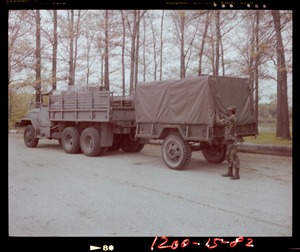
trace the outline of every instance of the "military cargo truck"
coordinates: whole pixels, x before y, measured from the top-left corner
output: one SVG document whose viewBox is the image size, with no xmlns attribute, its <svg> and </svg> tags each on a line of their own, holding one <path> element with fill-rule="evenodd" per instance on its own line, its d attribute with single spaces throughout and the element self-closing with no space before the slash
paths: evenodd
<svg viewBox="0 0 300 252">
<path fill-rule="evenodd" d="M 178 170 L 186 168 L 190 164 L 192 152 L 201 150 L 208 162 L 219 163 L 225 161 L 226 148 L 224 137 L 224 127 L 216 126 L 215 121 L 216 110 L 221 116 L 225 116 L 227 108 L 231 105 L 236 106 L 236 130 L 237 136 L 241 139 L 245 136 L 255 136 L 256 132 L 256 123 L 254 114 L 253 97 L 253 91 L 250 79 L 213 76 L 199 76 L 176 80 L 169 80 L 156 82 L 138 83 L 136 88 L 135 103 L 136 137 L 146 139 L 158 139 L 163 140 L 161 151 L 163 160 L 169 168 Z"/>
<path fill-rule="evenodd" d="M 114 151 L 121 149 L 125 152 L 138 152 L 142 150 L 146 142 L 152 139 L 158 139 L 163 141 L 161 151 L 164 162 L 169 168 L 178 170 L 186 168 L 190 162 L 193 151 L 201 151 L 208 162 L 219 163 L 225 161 L 226 148 L 224 137 L 224 127 L 216 126 L 215 121 L 216 110 L 222 117 L 228 106 L 233 105 L 237 107 L 236 116 L 237 122 L 236 133 L 239 138 L 256 135 L 256 124 L 253 106 L 253 90 L 250 79 L 213 76 L 201 76 L 175 80 L 169 80 L 157 82 L 137 83 L 135 95 L 131 97 L 115 96 L 113 92 L 107 91 L 100 88 L 87 88 L 83 90 L 76 90 L 56 91 L 41 95 L 41 104 L 33 104 L 35 108 L 31 110 L 26 118 L 22 118 L 15 126 L 25 127 L 24 136 L 25 145 L 32 148 L 37 147 L 40 138 L 55 139 L 59 141 L 64 151 L 71 154 L 81 152 L 88 156 L 102 155 L 108 150 Z"/>
<path fill-rule="evenodd" d="M 42 104 L 34 104 L 35 108 L 30 111 L 27 117 L 22 119 L 16 126 L 25 127 L 24 134 L 24 141 L 26 146 L 32 148 L 37 147 L 39 140 L 43 138 L 52 139 L 57 139 L 65 151 L 71 154 L 81 152 L 88 156 L 95 156 L 103 154 L 108 150 L 116 150 L 121 149 L 126 152 L 137 152 L 142 150 L 145 144 L 142 139 L 135 139 L 136 131 L 134 105 L 132 97 L 115 96 L 112 92 L 96 88 L 76 91 L 75 90 L 57 91 L 41 95 Z"/>
</svg>

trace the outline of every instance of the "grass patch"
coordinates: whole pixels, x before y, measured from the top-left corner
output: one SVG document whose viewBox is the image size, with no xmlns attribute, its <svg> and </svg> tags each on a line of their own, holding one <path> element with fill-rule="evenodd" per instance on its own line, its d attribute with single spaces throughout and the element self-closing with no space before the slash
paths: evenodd
<svg viewBox="0 0 300 252">
<path fill-rule="evenodd" d="M 254 137 L 244 137 L 245 142 L 247 142 L 255 144 L 265 144 L 272 145 L 287 146 L 291 146 L 292 144 L 292 140 L 288 140 L 279 138 L 276 137 L 276 133 L 274 132 L 260 132 L 258 136 Z"/>
</svg>

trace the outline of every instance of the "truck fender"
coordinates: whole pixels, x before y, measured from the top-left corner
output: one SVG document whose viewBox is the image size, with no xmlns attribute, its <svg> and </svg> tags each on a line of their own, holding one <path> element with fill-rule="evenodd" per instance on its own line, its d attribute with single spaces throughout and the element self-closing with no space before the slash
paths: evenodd
<svg viewBox="0 0 300 252">
<path fill-rule="evenodd" d="M 34 118 L 29 117 L 31 118 L 23 118 L 18 122 L 15 123 L 15 127 L 26 127 L 28 125 L 32 125 L 34 127 L 35 131 L 35 136 L 39 135 L 40 130 L 39 125 L 39 123 L 37 117 L 32 117 Z"/>
<path fill-rule="evenodd" d="M 15 127 L 25 127 L 30 124 L 32 124 L 31 121 L 31 119 L 29 118 L 22 118 L 20 121 L 15 123 Z"/>
</svg>

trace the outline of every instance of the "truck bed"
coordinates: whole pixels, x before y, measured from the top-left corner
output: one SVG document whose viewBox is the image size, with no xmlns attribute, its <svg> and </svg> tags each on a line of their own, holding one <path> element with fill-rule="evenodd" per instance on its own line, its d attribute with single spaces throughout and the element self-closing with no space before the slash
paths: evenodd
<svg viewBox="0 0 300 252">
<path fill-rule="evenodd" d="M 72 121 L 105 122 L 117 120 L 135 120 L 134 109 L 134 103 L 132 97 L 115 96 L 109 91 L 101 91 L 96 91 L 63 91 L 58 94 L 53 94 L 49 96 L 49 119 L 52 121 Z"/>
</svg>

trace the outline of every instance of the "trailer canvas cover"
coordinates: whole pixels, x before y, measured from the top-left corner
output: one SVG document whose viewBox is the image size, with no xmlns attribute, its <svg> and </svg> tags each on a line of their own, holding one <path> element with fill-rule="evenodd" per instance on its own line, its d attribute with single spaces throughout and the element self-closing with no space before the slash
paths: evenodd
<svg viewBox="0 0 300 252">
<path fill-rule="evenodd" d="M 237 125 L 252 124 L 255 120 L 253 110 L 253 97 L 252 87 L 249 79 L 218 76 L 200 76 L 196 77 L 192 77 L 176 80 L 169 80 L 156 82 L 138 83 L 136 87 L 136 96 L 135 104 L 136 122 L 166 123 L 169 124 L 203 124 L 214 125 L 214 116 L 217 108 L 221 116 L 225 115 L 227 107 L 231 105 L 236 106 L 237 110 L 236 113 Z"/>
</svg>

